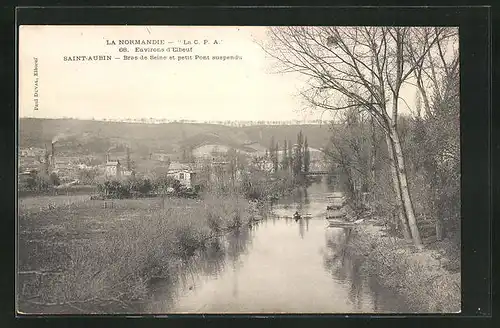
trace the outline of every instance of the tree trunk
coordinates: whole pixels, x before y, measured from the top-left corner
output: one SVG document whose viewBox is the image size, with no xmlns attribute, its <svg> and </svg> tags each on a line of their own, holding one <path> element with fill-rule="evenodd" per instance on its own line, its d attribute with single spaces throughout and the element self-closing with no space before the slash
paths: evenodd
<svg viewBox="0 0 500 328">
<path fill-rule="evenodd" d="M 396 208 L 397 214 L 399 218 L 401 228 L 404 238 L 408 241 L 413 240 L 410 231 L 409 226 L 404 213 L 403 206 L 402 197 L 399 180 L 396 168 L 396 165 L 394 155 L 394 151 L 390 137 L 386 134 L 386 140 L 387 144 L 390 163 L 389 167 L 390 166 L 393 183 L 393 189 L 395 194 L 396 202 Z"/>
<path fill-rule="evenodd" d="M 376 165 L 377 149 L 378 145 L 376 136 L 374 120 L 373 116 L 371 116 L 371 138 L 372 148 L 370 166 L 370 170 L 371 186 L 369 192 L 372 192 L 372 188 L 373 188 L 376 182 Z"/>
<path fill-rule="evenodd" d="M 432 117 L 432 113 L 429 99 L 426 91 L 422 83 L 421 79 L 417 79 L 417 86 L 422 96 L 422 98 L 424 102 L 424 109 L 428 119 Z"/>
<path fill-rule="evenodd" d="M 409 192 L 407 179 L 406 175 L 405 164 L 400 142 L 398 133 L 395 127 L 391 127 L 391 134 L 392 138 L 390 139 L 393 143 L 397 168 L 397 173 L 399 177 L 400 187 L 402 199 L 406 215 L 410 229 L 413 241 L 416 247 L 420 249 L 423 245 L 421 240 L 420 235 L 415 216 L 413 206 Z"/>
<path fill-rule="evenodd" d="M 444 237 L 444 229 L 443 224 L 441 220 L 442 219 L 437 219 L 435 224 L 436 234 L 436 240 L 438 241 L 442 241 Z"/>
</svg>

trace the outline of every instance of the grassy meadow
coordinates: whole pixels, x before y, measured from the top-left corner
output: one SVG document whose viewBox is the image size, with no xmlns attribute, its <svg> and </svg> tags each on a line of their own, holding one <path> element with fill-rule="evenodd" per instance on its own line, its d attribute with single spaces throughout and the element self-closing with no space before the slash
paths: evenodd
<svg viewBox="0 0 500 328">
<path fill-rule="evenodd" d="M 75 197 L 61 199 L 57 197 L 26 199 L 19 205 L 18 232 L 18 311 L 26 313 L 78 313 L 82 312 L 99 313 L 110 311 L 129 311 L 132 305 L 146 298 L 148 294 L 148 282 L 154 278 L 168 278 L 174 275 L 181 264 L 206 246 L 210 239 L 229 230 L 249 223 L 255 213 L 247 201 L 237 196 L 225 197 L 206 196 L 201 199 L 185 199 L 167 198 L 114 200 L 105 202 L 101 200 L 92 200 Z"/>
</svg>

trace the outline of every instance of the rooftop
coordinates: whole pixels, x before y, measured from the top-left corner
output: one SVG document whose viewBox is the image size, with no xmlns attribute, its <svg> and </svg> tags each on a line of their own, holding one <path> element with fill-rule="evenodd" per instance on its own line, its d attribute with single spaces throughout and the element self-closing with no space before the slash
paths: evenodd
<svg viewBox="0 0 500 328">
<path fill-rule="evenodd" d="M 185 170 L 192 171 L 192 169 L 190 166 L 190 165 L 177 162 L 171 162 L 169 166 L 169 171 L 178 171 Z"/>
</svg>

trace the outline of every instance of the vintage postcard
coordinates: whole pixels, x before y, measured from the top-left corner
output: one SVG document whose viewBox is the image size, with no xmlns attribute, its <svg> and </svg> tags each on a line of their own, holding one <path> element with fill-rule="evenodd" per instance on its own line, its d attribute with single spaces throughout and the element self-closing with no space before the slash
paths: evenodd
<svg viewBox="0 0 500 328">
<path fill-rule="evenodd" d="M 103 26 L 23 25 L 19 27 L 18 221 L 16 298 L 18 314 L 129 314 L 432 313 L 457 313 L 461 310 L 460 221 L 459 55 L 458 27 L 292 26 Z"/>
</svg>

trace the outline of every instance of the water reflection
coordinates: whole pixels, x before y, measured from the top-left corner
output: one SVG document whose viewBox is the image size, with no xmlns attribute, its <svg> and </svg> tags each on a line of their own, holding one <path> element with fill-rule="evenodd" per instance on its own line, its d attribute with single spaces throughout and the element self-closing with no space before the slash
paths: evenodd
<svg viewBox="0 0 500 328">
<path fill-rule="evenodd" d="M 393 292 L 382 287 L 374 277 L 365 274 L 362 269 L 364 258 L 356 254 L 352 245 L 352 241 L 357 237 L 356 231 L 351 228 L 327 228 L 325 235 L 326 250 L 323 254 L 323 263 L 325 270 L 329 271 L 334 279 L 339 280 L 348 288 L 348 298 L 353 307 L 353 311 L 363 312 L 363 309 L 371 308 L 371 312 L 411 312 L 404 302 L 400 302 L 400 296 Z"/>
<path fill-rule="evenodd" d="M 253 231 L 258 227 L 259 221 L 251 227 L 245 227 L 232 231 L 224 236 L 212 239 L 208 244 L 206 248 L 201 251 L 194 257 L 187 261 L 181 261 L 174 271 L 178 273 L 175 275 L 158 279 L 152 279 L 149 284 L 150 298 L 147 303 L 138 305 L 139 312 L 156 313 L 162 313 L 169 312 L 173 309 L 181 296 L 188 291 L 194 291 L 208 279 L 215 279 L 221 275 L 228 267 L 232 270 L 237 273 L 241 265 L 240 256 L 247 253 L 251 244 Z M 238 294 L 238 274 L 233 274 L 233 294 L 236 298 Z"/>
<path fill-rule="evenodd" d="M 339 279 L 349 286 L 349 300 L 357 312 L 363 310 L 363 293 L 364 281 L 360 269 L 362 264 L 361 259 L 352 252 L 352 247 L 350 243 L 353 237 L 354 231 L 350 228 L 327 228 L 326 241 L 327 252 L 325 252 L 324 261 L 325 269 L 330 271 L 335 278 Z"/>
<path fill-rule="evenodd" d="M 309 203 L 310 205 L 310 200 L 309 198 L 307 189 L 304 189 L 304 204 L 308 205 Z"/>
<path fill-rule="evenodd" d="M 325 206 L 322 189 L 299 191 L 287 199 L 283 199 L 272 207 L 276 216 L 230 233 L 210 244 L 188 267 L 183 269 L 183 275 L 188 277 L 184 283 L 170 282 L 170 290 L 156 288 L 160 295 L 156 298 L 170 304 L 152 301 L 149 308 L 150 312 L 205 313 L 240 313 L 273 312 L 300 313 L 393 312 L 404 311 L 404 304 L 397 295 L 391 294 L 362 272 L 363 258 L 359 257 L 353 252 L 352 243 L 357 237 L 355 230 L 348 228 L 327 228 L 327 221 L 320 215 Z M 296 210 L 301 210 L 301 214 L 311 213 L 312 217 L 296 221 L 291 217 Z M 317 253 L 320 248 L 322 255 Z"/>
<path fill-rule="evenodd" d="M 235 266 L 238 261 L 241 254 L 248 252 L 248 248 L 251 244 L 251 234 L 252 230 L 245 228 L 241 228 L 230 232 L 226 235 L 227 247 L 227 257 L 230 261 Z"/>
<path fill-rule="evenodd" d="M 311 218 L 309 217 L 304 217 L 296 222 L 299 228 L 299 237 L 300 235 L 301 239 L 304 239 L 306 232 L 309 232 L 309 226 Z"/>
<path fill-rule="evenodd" d="M 205 275 L 214 277 L 218 275 L 223 269 L 224 262 L 225 256 L 225 251 L 222 244 L 221 239 L 217 238 L 212 240 L 206 250 L 207 251 L 202 252 L 197 259 L 198 267 Z"/>
<path fill-rule="evenodd" d="M 305 219 L 300 219 L 299 221 L 298 219 L 299 233 L 299 234 L 302 239 L 304 238 L 305 230 L 305 222 L 304 224 Z"/>
<path fill-rule="evenodd" d="M 325 237 L 326 251 L 324 254 L 324 265 L 326 270 L 330 271 L 333 275 L 341 280 L 346 280 L 348 276 L 346 261 L 348 254 L 349 241 L 352 231 L 350 228 L 327 228 L 325 231 Z"/>
</svg>

